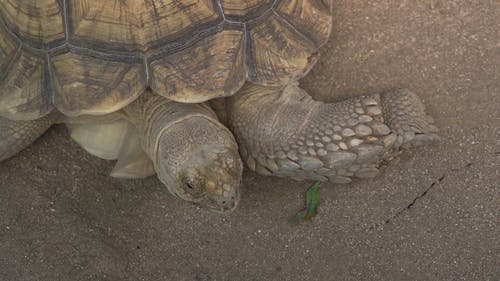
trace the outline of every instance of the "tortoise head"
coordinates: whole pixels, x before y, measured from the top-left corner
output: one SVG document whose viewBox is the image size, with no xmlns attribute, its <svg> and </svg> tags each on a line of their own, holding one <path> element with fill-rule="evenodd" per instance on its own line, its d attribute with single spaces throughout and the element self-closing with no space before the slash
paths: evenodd
<svg viewBox="0 0 500 281">
<path fill-rule="evenodd" d="M 211 210 L 221 212 L 232 211 L 237 205 L 240 198 L 239 190 L 241 183 L 243 165 L 238 152 L 238 148 L 231 133 L 225 128 L 219 129 L 222 127 L 207 129 L 214 125 L 202 119 L 197 119 L 198 126 L 195 133 L 193 129 L 186 131 L 193 137 L 180 140 L 180 136 L 186 136 L 185 131 L 175 129 L 162 137 L 168 144 L 163 145 L 160 140 L 155 166 L 157 172 L 160 179 L 166 186 L 170 192 L 181 199 Z M 205 137 L 194 135 L 200 133 L 200 127 L 208 134 L 213 134 L 217 136 Z M 172 147 L 172 142 L 178 143 Z M 189 124 L 187 120 L 183 124 Z"/>
<path fill-rule="evenodd" d="M 216 211 L 223 212 L 234 210 L 240 199 L 239 189 L 241 184 L 242 164 L 237 150 L 233 148 L 214 145 L 203 145 L 199 150 L 192 154 L 191 158 L 187 162 L 187 166 L 179 176 L 179 181 L 176 189 L 173 191 L 175 195 L 185 200 L 198 204 L 202 207 Z"/>
</svg>

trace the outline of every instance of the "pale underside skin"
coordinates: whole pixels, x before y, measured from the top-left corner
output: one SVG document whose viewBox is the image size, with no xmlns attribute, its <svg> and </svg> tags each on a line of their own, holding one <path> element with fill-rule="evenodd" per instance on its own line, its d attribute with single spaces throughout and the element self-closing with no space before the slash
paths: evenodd
<svg viewBox="0 0 500 281">
<path fill-rule="evenodd" d="M 102 116 L 87 116 L 72 118 L 65 118 L 64 122 L 68 128 L 72 139 L 82 146 L 86 151 L 95 156 L 103 159 L 112 160 L 118 160 L 114 168 L 110 174 L 112 177 L 129 179 L 144 178 L 154 175 L 156 172 L 152 161 L 142 148 L 138 131 L 131 123 L 123 112 L 116 113 Z"/>
</svg>

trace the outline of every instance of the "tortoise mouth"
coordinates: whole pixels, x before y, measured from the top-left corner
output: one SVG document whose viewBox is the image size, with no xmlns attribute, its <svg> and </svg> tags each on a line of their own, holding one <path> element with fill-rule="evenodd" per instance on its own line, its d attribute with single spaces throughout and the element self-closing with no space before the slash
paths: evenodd
<svg viewBox="0 0 500 281">
<path fill-rule="evenodd" d="M 240 193 L 239 191 L 240 183 L 231 185 L 224 183 L 220 183 L 213 187 L 213 181 L 207 180 L 194 183 L 190 180 L 183 180 L 177 189 L 173 192 L 175 196 L 183 200 L 188 201 L 205 209 L 221 213 L 226 213 L 234 211 L 237 207 L 240 201 Z"/>
<path fill-rule="evenodd" d="M 236 178 L 231 175 L 230 170 L 220 168 L 213 170 L 214 169 L 198 171 L 193 175 L 182 177 L 179 188 L 176 190 L 175 194 L 182 199 L 189 201 L 204 208 L 219 212 L 226 212 L 234 210 L 237 206 L 240 200 L 240 193 L 241 177 Z"/>
<path fill-rule="evenodd" d="M 228 197 L 207 196 L 202 199 L 198 204 L 202 207 L 206 209 L 220 213 L 230 213 L 236 209 L 240 201 L 240 195 L 238 191 L 236 193 Z"/>
<path fill-rule="evenodd" d="M 240 198 L 240 189 L 242 178 L 242 164 L 237 151 L 229 147 L 220 147 L 208 146 L 202 148 L 200 153 L 195 153 L 184 173 L 180 177 L 180 185 L 177 191 L 187 200 L 199 205 L 204 208 L 219 212 L 226 212 L 234 210 L 238 205 Z"/>
</svg>

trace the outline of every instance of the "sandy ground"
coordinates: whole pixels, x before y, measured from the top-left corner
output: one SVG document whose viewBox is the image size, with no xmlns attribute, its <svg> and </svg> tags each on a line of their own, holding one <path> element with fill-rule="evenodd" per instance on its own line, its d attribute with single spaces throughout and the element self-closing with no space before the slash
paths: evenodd
<svg viewBox="0 0 500 281">
<path fill-rule="evenodd" d="M 317 99 L 332 101 L 354 95 L 380 92 L 397 87 L 407 87 L 419 94 L 440 127 L 443 140 L 440 144 L 411 151 L 398 158 L 375 180 L 359 181 L 346 186 L 323 184 L 320 214 L 311 222 L 295 225 L 289 223 L 290 217 L 303 207 L 305 191 L 310 184 L 264 177 L 248 172 L 244 175 L 243 199 L 238 211 L 226 216 L 210 213 L 174 199 L 155 178 L 134 181 L 116 180 L 107 176 L 114 163 L 89 156 L 69 139 L 65 127 L 55 127 L 31 147 L 13 159 L 0 164 L 0 280 L 236 280 L 500 280 L 500 1 L 435 0 L 415 1 L 406 0 L 334 1 L 335 26 L 330 43 L 324 47 L 320 63 L 302 83 Z"/>
</svg>

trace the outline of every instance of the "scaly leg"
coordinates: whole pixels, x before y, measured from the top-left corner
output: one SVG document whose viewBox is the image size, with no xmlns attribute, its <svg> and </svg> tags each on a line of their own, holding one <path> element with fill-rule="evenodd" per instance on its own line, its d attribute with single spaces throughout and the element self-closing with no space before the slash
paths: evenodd
<svg viewBox="0 0 500 281">
<path fill-rule="evenodd" d="M 59 116 L 59 113 L 54 112 L 42 118 L 31 121 L 15 121 L 0 117 L 0 162 L 13 156 L 31 144 L 54 124 Z"/>
<path fill-rule="evenodd" d="M 313 100 L 307 93 L 294 83 L 283 88 L 272 88 L 253 85 L 247 85 L 236 95 L 228 99 L 227 107 L 230 126 L 238 142 L 243 160 L 249 168 L 260 174 L 289 177 L 299 180 L 309 179 L 339 183 L 350 183 L 353 177 L 368 178 L 376 176 L 379 171 L 379 165 L 384 161 L 390 160 L 400 149 L 421 145 L 438 140 L 437 129 L 424 111 L 424 107 L 416 95 L 406 90 L 397 90 L 386 94 L 360 97 L 337 103 L 325 103 Z"/>
</svg>

